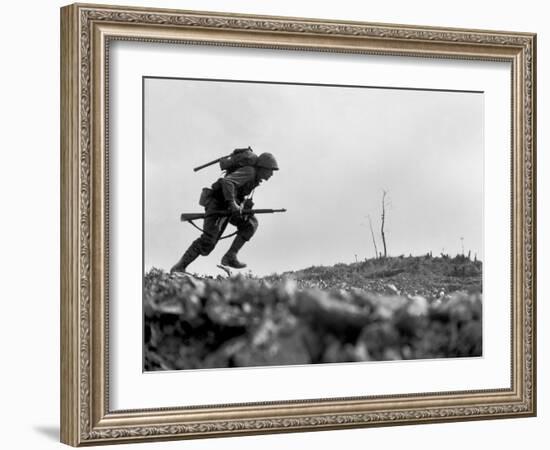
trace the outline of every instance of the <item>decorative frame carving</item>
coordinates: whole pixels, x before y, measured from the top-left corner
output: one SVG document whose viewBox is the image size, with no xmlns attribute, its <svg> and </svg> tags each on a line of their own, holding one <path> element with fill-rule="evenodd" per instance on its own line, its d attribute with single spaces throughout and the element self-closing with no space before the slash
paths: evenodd
<svg viewBox="0 0 550 450">
<path fill-rule="evenodd" d="M 536 38 L 533 34 L 303 19 L 75 4 L 61 9 L 61 242 L 61 355 L 61 440 L 73 446 L 155 440 L 299 431 L 511 417 L 536 415 L 536 338 L 535 334 L 536 245 L 535 74 Z M 108 349 L 106 288 L 108 284 L 107 256 L 108 198 L 105 188 L 108 184 L 108 113 L 106 109 L 109 44 L 114 39 L 335 52 L 507 61 L 512 64 L 512 246 L 512 386 L 508 389 L 395 396 L 245 404 L 241 405 L 113 412 L 109 410 L 107 357 Z"/>
</svg>

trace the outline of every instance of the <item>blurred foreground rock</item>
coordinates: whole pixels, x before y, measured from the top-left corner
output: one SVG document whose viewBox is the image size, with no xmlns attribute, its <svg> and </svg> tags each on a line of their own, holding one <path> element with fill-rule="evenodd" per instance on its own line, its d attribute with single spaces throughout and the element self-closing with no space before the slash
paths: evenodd
<svg viewBox="0 0 550 450">
<path fill-rule="evenodd" d="M 468 289 L 428 296 L 407 293 L 397 284 L 378 292 L 353 287 L 348 289 L 304 287 L 290 277 L 270 280 L 241 277 L 210 279 L 200 279 L 189 276 L 174 276 L 153 268 L 145 277 L 144 302 L 144 369 L 150 371 L 159 370 L 261 366 L 456 357 L 482 356 L 482 294 Z"/>
</svg>

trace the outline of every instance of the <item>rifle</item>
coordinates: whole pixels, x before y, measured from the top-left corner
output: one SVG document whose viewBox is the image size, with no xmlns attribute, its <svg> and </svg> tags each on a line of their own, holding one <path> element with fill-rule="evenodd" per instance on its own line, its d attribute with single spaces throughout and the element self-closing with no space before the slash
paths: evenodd
<svg viewBox="0 0 550 450">
<path fill-rule="evenodd" d="M 230 211 L 226 210 L 215 210 L 208 213 L 181 213 L 181 222 L 190 222 L 194 220 L 203 219 L 207 217 L 215 216 L 220 217 L 228 217 L 234 214 Z M 247 215 L 258 214 L 269 214 L 273 213 L 286 212 L 286 209 L 246 209 L 241 212 L 243 216 Z"/>
<path fill-rule="evenodd" d="M 250 146 L 246 148 L 240 148 L 236 149 L 231 153 L 227 155 L 221 157 L 204 164 L 193 168 L 193 171 L 196 172 L 202 169 L 212 165 L 218 163 L 224 159 L 228 158 L 234 155 L 241 153 L 245 151 L 252 151 L 251 147 Z"/>
</svg>

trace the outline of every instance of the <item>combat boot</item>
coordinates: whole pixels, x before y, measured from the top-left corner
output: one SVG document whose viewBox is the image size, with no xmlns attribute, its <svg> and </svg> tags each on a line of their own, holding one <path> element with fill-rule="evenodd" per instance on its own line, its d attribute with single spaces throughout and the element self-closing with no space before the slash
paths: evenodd
<svg viewBox="0 0 550 450">
<path fill-rule="evenodd" d="M 234 240 L 230 248 L 224 256 L 222 257 L 221 264 L 225 266 L 231 267 L 237 269 L 241 269 L 247 266 L 245 263 L 241 262 L 237 259 L 237 254 L 244 244 L 246 242 L 241 236 L 237 235 Z"/>
<path fill-rule="evenodd" d="M 192 244 L 189 248 L 183 255 L 177 263 L 170 269 L 170 274 L 175 272 L 180 273 L 185 273 L 188 266 L 190 264 L 198 257 L 200 253 L 196 246 Z"/>
<path fill-rule="evenodd" d="M 222 257 L 221 264 L 224 266 L 233 267 L 231 268 L 240 269 L 244 268 L 247 266 L 245 263 L 241 262 L 237 259 L 237 253 L 228 252 Z"/>
</svg>

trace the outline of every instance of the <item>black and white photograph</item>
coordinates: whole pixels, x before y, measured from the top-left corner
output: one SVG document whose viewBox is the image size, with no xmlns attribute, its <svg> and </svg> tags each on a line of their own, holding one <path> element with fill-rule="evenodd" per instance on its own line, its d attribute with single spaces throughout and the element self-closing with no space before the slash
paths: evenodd
<svg viewBox="0 0 550 450">
<path fill-rule="evenodd" d="M 17 257 L 5 256 L 14 270 L 7 297 L 21 304 L 21 289 L 30 283 L 46 289 L 52 278 L 59 292 L 58 307 L 50 307 L 38 292 L 36 321 L 8 320 L 7 358 L 17 379 L 34 378 L 22 392 L 11 389 L 10 408 L 36 420 L 34 432 L 15 433 L 14 443 L 42 442 L 47 434 L 52 445 L 84 446 L 140 443 L 163 448 L 178 440 L 213 447 L 227 443 L 257 448 L 354 446 L 420 443 L 426 449 L 444 445 L 459 449 L 489 443 L 515 449 L 542 431 L 540 376 L 545 360 L 536 354 L 545 330 L 537 326 L 546 304 L 539 302 L 544 256 L 543 210 L 538 212 L 543 152 L 537 152 L 542 122 L 539 79 L 546 68 L 539 56 L 543 45 L 541 7 L 509 5 L 475 5 L 450 11 L 435 3 L 360 4 L 287 2 L 230 3 L 106 5 L 74 4 L 37 14 L 45 39 L 31 40 L 27 55 L 44 55 L 52 71 L 40 71 L 35 58 L 18 58 L 24 69 L 15 71 L 24 88 L 9 91 L 16 102 L 52 97 L 60 111 L 28 126 L 32 108 L 23 108 L 26 128 L 8 128 L 12 143 L 36 142 L 36 155 L 51 160 L 43 145 L 48 135 L 60 141 L 54 167 L 32 161 L 29 152 L 11 152 L 35 181 L 52 172 L 58 180 L 8 190 L 7 194 L 29 192 L 29 202 L 15 201 L 17 214 L 7 214 L 23 238 L 7 232 Z M 28 247 L 44 256 L 36 237 L 57 251 L 59 274 L 25 270 Z M 55 68 L 47 51 L 33 53 L 48 40 L 60 59 Z M 58 227 L 57 239 L 44 238 L 49 217 Z M 36 200 L 53 186 L 56 204 Z M 28 179 L 8 165 L 12 178 Z"/>
<path fill-rule="evenodd" d="M 331 85 L 233 80 L 163 78 L 143 77 L 143 292 L 144 314 L 143 370 L 150 371 L 367 362 L 482 356 L 483 204 L 484 137 L 483 122 L 484 94 L 480 91 L 434 90 L 406 87 Z"/>
</svg>

